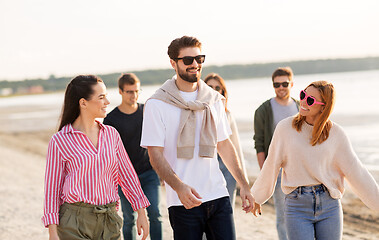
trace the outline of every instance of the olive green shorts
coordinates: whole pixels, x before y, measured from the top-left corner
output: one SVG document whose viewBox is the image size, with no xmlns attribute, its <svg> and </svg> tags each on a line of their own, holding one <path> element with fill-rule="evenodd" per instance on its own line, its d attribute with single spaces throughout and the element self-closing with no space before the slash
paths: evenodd
<svg viewBox="0 0 379 240">
<path fill-rule="evenodd" d="M 110 204 L 97 206 L 81 202 L 76 203 L 64 203 L 61 205 L 59 214 L 60 222 L 58 226 L 58 234 L 61 240 L 97 239 L 106 240 L 118 240 L 122 236 L 120 231 L 123 222 L 116 209 L 116 202 Z"/>
</svg>

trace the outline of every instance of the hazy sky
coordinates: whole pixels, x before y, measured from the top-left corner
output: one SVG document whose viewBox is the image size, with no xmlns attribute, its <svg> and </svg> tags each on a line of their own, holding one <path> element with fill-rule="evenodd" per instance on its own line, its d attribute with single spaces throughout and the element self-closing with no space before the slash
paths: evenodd
<svg viewBox="0 0 379 240">
<path fill-rule="evenodd" d="M 67 0 L 63 1 L 51 0 L 0 0 L 0 80 L 18 80 L 26 78 L 48 77 L 51 73 L 57 76 L 72 76 L 76 74 L 96 74 L 170 67 L 167 52 L 168 45 L 175 38 L 185 35 L 196 36 L 203 44 L 203 53 L 207 55 L 205 64 L 210 65 L 218 64 L 269 62 L 273 61 L 307 59 L 351 57 L 379 56 L 379 0 L 321 0 L 317 1 L 297 0 L 247 0 L 219 1 L 195 0 L 191 1 L 171 0 Z"/>
</svg>

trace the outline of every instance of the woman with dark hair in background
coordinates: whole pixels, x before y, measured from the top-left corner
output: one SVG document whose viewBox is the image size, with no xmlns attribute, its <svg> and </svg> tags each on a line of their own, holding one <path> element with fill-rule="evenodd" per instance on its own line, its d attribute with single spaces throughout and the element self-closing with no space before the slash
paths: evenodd
<svg viewBox="0 0 379 240">
<path fill-rule="evenodd" d="M 281 186 L 284 193 L 286 194 L 284 212 L 288 237 L 292 240 L 311 240 L 315 239 L 330 240 L 342 239 L 343 214 L 340 199 L 344 192 L 344 179 L 346 179 L 354 193 L 371 209 L 379 212 L 379 189 L 375 180 L 357 157 L 345 132 L 339 125 L 329 120 L 335 101 L 335 91 L 333 85 L 326 81 L 316 81 L 307 86 L 300 94 L 300 110 L 297 115 L 283 120 L 276 127 L 267 158 L 260 173 L 251 190 L 256 202 L 252 211 L 255 214 L 260 212 L 260 205 L 267 201 L 273 193 L 280 168 L 283 168 Z"/>
<path fill-rule="evenodd" d="M 106 108 L 109 102 L 106 96 L 106 87 L 101 79 L 92 75 L 80 75 L 71 80 L 66 89 L 61 119 L 58 132 L 51 138 L 48 148 L 45 178 L 45 194 L 43 222 L 45 226 L 49 228 L 50 239 L 120 239 L 122 222 L 117 212 L 119 198 L 117 190 L 119 184 L 134 210 L 138 212 L 137 226 L 139 235 L 143 229 L 143 240 L 147 237 L 149 230 L 145 210 L 149 203 L 141 188 L 140 184 L 117 131 L 112 127 L 104 125 L 95 119 L 106 117 Z"/>
<path fill-rule="evenodd" d="M 226 113 L 232 132 L 230 139 L 236 149 L 240 162 L 242 168 L 244 172 L 246 177 L 247 177 L 245 166 L 245 163 L 241 146 L 240 147 L 240 142 L 238 130 L 236 122 L 227 107 L 228 95 L 224 79 L 216 73 L 210 73 L 205 77 L 204 81 L 206 84 L 225 97 L 225 109 Z M 236 181 L 226 167 L 218 154 L 219 167 L 223 174 L 226 181 L 226 186 L 229 193 L 231 205 L 234 209 L 235 202 L 236 188 Z"/>
</svg>

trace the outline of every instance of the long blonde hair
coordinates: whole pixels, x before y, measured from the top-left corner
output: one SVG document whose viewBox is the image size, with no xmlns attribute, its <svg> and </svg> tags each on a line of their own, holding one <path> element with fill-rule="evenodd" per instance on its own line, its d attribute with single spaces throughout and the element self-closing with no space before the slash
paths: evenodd
<svg viewBox="0 0 379 240">
<path fill-rule="evenodd" d="M 312 146 L 315 146 L 317 143 L 320 144 L 325 141 L 329 137 L 329 133 L 332 126 L 332 123 L 329 118 L 334 107 L 335 101 L 335 93 L 334 86 L 330 82 L 324 81 L 315 81 L 308 85 L 306 89 L 311 86 L 315 87 L 320 92 L 321 98 L 321 102 L 325 103 L 324 108 L 319 117 L 315 122 L 312 133 L 312 137 L 310 142 Z M 305 116 L 300 115 L 300 113 L 293 119 L 292 126 L 300 133 L 302 125 L 305 121 Z"/>
</svg>

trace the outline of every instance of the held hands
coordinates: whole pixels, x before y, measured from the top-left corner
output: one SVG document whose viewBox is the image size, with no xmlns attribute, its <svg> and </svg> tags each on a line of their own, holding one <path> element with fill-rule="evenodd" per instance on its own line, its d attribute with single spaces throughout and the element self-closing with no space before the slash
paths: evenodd
<svg viewBox="0 0 379 240">
<path fill-rule="evenodd" d="M 246 187 L 241 187 L 240 192 L 240 196 L 242 200 L 242 206 L 243 210 L 247 213 L 251 211 L 252 211 L 253 207 L 253 203 L 255 202 L 254 198 L 251 193 L 249 188 L 248 186 Z"/>
<path fill-rule="evenodd" d="M 243 188 L 241 187 L 240 191 L 240 195 L 242 199 L 242 205 L 243 209 L 246 213 L 251 212 L 257 217 L 257 212 L 260 216 L 262 212 L 261 209 L 261 205 L 255 202 L 255 200 L 248 186 Z"/>
<path fill-rule="evenodd" d="M 137 210 L 138 215 L 136 223 L 137 229 L 138 236 L 139 235 L 143 232 L 142 240 L 145 240 L 149 234 L 149 226 L 148 221 L 146 215 L 145 209 L 143 208 Z"/>
<path fill-rule="evenodd" d="M 255 202 L 254 201 L 254 206 L 252 210 L 250 211 L 255 215 L 253 216 L 257 217 L 257 212 L 260 216 L 262 212 L 261 209 L 261 205 Z"/>
<path fill-rule="evenodd" d="M 177 191 L 176 191 L 181 202 L 186 209 L 190 209 L 201 205 L 202 203 L 203 202 L 199 199 L 203 198 L 197 193 L 195 189 L 183 183 L 178 189 Z"/>
</svg>

